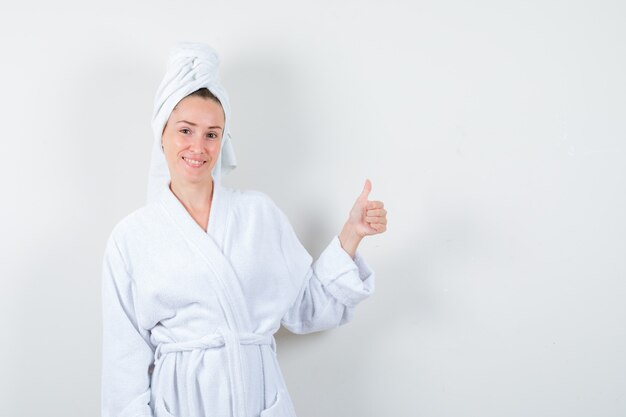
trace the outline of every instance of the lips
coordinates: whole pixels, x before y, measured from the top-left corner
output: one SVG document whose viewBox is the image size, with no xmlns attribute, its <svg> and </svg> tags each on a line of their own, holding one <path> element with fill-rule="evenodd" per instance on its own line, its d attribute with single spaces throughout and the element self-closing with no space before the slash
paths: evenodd
<svg viewBox="0 0 626 417">
<path fill-rule="evenodd" d="M 206 161 L 198 159 L 189 158 L 185 157 L 182 157 L 182 158 L 188 166 L 193 167 L 191 168 L 196 168 L 200 167 L 206 163 Z"/>
</svg>

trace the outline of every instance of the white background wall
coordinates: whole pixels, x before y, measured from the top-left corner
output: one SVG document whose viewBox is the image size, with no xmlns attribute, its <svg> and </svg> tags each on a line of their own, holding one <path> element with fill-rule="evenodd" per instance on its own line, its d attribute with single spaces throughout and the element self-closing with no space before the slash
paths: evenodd
<svg viewBox="0 0 626 417">
<path fill-rule="evenodd" d="M 114 223 L 144 203 L 151 142 L 150 120 L 154 94 L 164 72 L 168 50 L 179 40 L 208 42 L 221 52 L 222 76 L 233 105 L 233 139 L 240 165 L 224 184 L 267 192 L 288 215 L 303 242 L 315 258 L 341 226 L 366 177 L 373 181 L 372 199 L 384 200 L 389 213 L 389 231 L 362 242 L 361 250 L 377 273 L 376 294 L 359 306 L 352 324 L 321 334 L 294 336 L 280 332 L 278 355 L 300 417 L 457 416 L 626 416 L 626 143 L 626 48 L 625 4 L 620 1 L 309 1 L 170 1 L 118 2 L 43 2 L 0 5 L 1 230 L 0 235 L 0 402 L 3 416 L 99 416 L 101 343 L 100 276 L 103 246 Z"/>
</svg>

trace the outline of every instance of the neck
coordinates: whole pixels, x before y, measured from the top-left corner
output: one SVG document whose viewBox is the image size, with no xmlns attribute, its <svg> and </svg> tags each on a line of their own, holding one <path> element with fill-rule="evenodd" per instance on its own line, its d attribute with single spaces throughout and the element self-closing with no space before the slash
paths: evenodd
<svg viewBox="0 0 626 417">
<path fill-rule="evenodd" d="M 189 211 L 196 212 L 205 212 L 209 210 L 211 205 L 214 187 L 213 178 L 208 185 L 206 183 L 198 184 L 182 183 L 173 179 L 171 179 L 169 187 L 174 194 Z"/>
</svg>

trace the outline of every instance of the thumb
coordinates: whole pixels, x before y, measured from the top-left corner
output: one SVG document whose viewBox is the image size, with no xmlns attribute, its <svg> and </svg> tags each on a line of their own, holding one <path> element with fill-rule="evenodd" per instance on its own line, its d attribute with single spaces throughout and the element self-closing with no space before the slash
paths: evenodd
<svg viewBox="0 0 626 417">
<path fill-rule="evenodd" d="M 367 201 L 369 193 L 371 192 L 372 184 L 371 186 L 371 181 L 368 179 L 366 179 L 363 190 L 362 191 L 357 200 L 362 201 Z"/>
</svg>

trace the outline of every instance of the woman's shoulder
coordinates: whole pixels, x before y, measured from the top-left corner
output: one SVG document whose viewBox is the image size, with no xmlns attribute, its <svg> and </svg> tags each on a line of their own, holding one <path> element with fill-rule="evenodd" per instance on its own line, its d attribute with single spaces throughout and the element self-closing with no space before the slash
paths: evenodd
<svg viewBox="0 0 626 417">
<path fill-rule="evenodd" d="M 268 220 L 271 218 L 275 220 L 283 220 L 283 213 L 272 197 L 268 193 L 255 189 L 229 188 L 229 191 L 232 196 L 232 207 L 236 210 L 257 218 L 262 217 Z"/>
<path fill-rule="evenodd" d="M 262 191 L 254 189 L 247 189 L 239 188 L 225 187 L 231 195 L 235 203 L 241 205 L 242 207 L 255 208 L 261 208 L 265 207 L 269 208 L 273 208 L 277 207 L 273 199 L 266 193 Z"/>
<path fill-rule="evenodd" d="M 154 224 L 155 224 L 154 219 L 158 214 L 158 209 L 157 204 L 153 202 L 140 207 L 133 210 L 119 219 L 113 226 L 110 233 L 109 239 L 120 242 L 124 240 L 129 236 L 136 235 L 138 231 L 153 228 Z"/>
</svg>

